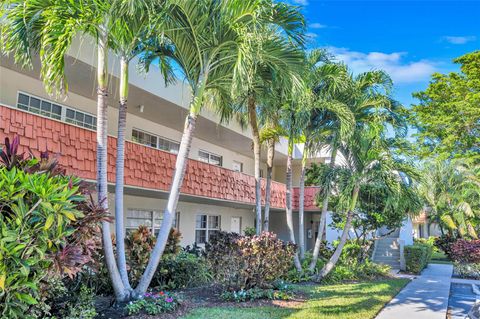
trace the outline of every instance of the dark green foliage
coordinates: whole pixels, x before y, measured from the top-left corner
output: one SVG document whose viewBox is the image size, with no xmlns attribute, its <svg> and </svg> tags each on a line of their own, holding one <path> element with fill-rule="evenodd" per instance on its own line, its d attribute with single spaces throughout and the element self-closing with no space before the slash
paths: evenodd
<svg viewBox="0 0 480 319">
<path fill-rule="evenodd" d="M 415 93 L 414 97 L 420 102 L 412 107 L 410 119 L 412 124 L 416 126 L 419 147 L 417 153 L 422 157 L 436 157 L 449 158 L 458 157 L 462 158 L 477 157 L 480 149 L 480 138 L 478 133 L 480 129 L 480 110 L 479 106 L 480 82 L 480 50 L 458 57 L 454 62 L 460 65 L 460 72 L 452 72 L 448 74 L 434 74 L 428 88 L 422 92 Z"/>
<path fill-rule="evenodd" d="M 446 234 L 448 235 L 443 235 L 439 237 L 435 240 L 434 245 L 440 250 L 444 252 L 447 257 L 451 259 L 451 246 L 456 240 L 453 236 Z"/>
<path fill-rule="evenodd" d="M 208 283 L 212 278 L 204 258 L 187 252 L 182 251 L 175 255 L 164 255 L 158 267 L 153 280 L 153 285 L 161 289 L 167 289 L 171 290 L 189 287 L 193 287 Z"/>
<path fill-rule="evenodd" d="M 179 231 L 173 228 L 170 232 L 165 251 L 153 279 L 152 284 L 161 289 L 176 289 L 201 285 L 209 281 L 211 277 L 208 271 L 204 258 L 199 256 L 182 251 L 179 245 L 181 236 Z M 142 226 L 129 233 L 126 239 L 126 252 L 129 269 L 129 274 L 132 284 L 137 283 L 143 273 L 149 258 L 156 241 L 149 228 L 145 226 Z M 104 275 L 109 275 L 105 271 Z"/>
<path fill-rule="evenodd" d="M 295 246 L 289 243 L 285 243 L 276 237 L 274 233 L 265 232 L 258 236 L 242 236 L 231 233 L 219 232 L 212 235 L 206 248 L 206 258 L 212 270 L 214 278 L 220 283 L 229 288 L 236 289 L 265 288 L 271 288 L 273 282 L 278 279 L 283 277 L 291 266 L 295 250 Z"/>
<path fill-rule="evenodd" d="M 427 266 L 431 258 L 433 251 L 433 246 L 429 244 L 425 243 L 416 243 L 413 245 L 405 246 L 404 251 L 405 260 L 406 264 L 406 271 L 411 273 L 418 274 Z"/>
</svg>

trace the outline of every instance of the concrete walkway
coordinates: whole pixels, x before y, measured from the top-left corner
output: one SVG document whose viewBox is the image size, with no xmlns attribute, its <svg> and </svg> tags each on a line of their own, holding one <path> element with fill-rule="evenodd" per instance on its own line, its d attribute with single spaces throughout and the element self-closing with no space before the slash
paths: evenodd
<svg viewBox="0 0 480 319">
<path fill-rule="evenodd" d="M 452 271 L 454 266 L 443 264 L 429 264 L 422 274 L 413 280 L 393 299 L 389 302 L 376 318 L 379 319 L 445 319 L 448 307 Z"/>
</svg>

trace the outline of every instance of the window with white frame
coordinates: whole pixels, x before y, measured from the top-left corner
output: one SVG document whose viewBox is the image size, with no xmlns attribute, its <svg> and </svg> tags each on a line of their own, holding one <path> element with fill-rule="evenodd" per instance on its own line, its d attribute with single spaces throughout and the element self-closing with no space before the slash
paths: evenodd
<svg viewBox="0 0 480 319">
<path fill-rule="evenodd" d="M 218 215 L 205 215 L 201 214 L 196 216 L 195 237 L 195 242 L 198 244 L 203 244 L 208 242 L 210 235 L 216 232 L 220 231 L 220 227 L 221 217 Z"/>
<path fill-rule="evenodd" d="M 198 159 L 203 162 L 208 163 L 213 165 L 222 166 L 222 162 L 223 160 L 222 156 L 208 152 L 203 150 L 199 150 L 198 155 Z"/>
<path fill-rule="evenodd" d="M 233 167 L 232 165 L 233 170 L 239 172 L 243 172 L 243 164 L 242 162 L 234 161 L 233 162 Z"/>
<path fill-rule="evenodd" d="M 81 126 L 86 128 L 96 130 L 97 120 L 95 116 L 88 113 L 77 110 L 73 108 L 64 106 L 51 101 L 22 92 L 18 92 L 17 106 L 18 108 L 29 112 L 38 114 L 59 120 Z"/>
<path fill-rule="evenodd" d="M 136 229 L 140 226 L 144 226 L 149 227 L 153 234 L 157 235 L 161 225 L 163 218 L 163 213 L 156 211 L 152 210 L 132 209 L 128 209 L 127 212 L 125 227 L 128 232 Z M 172 227 L 178 228 L 179 224 L 179 218 L 180 212 L 177 212 L 174 217 Z"/>
<path fill-rule="evenodd" d="M 152 147 L 176 154 L 178 154 L 180 144 L 177 142 L 163 138 L 159 136 L 139 130 L 134 128 L 132 131 L 132 140 L 135 142 Z"/>
</svg>

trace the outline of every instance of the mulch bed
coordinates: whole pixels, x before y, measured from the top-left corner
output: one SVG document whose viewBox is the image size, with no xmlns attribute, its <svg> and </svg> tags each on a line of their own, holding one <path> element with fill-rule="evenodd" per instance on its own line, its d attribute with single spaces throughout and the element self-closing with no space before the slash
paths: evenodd
<svg viewBox="0 0 480 319">
<path fill-rule="evenodd" d="M 130 319 L 151 319 L 155 318 L 170 319 L 178 318 L 188 313 L 193 309 L 201 307 L 228 307 L 247 308 L 263 306 L 270 306 L 284 308 L 295 308 L 305 302 L 308 296 L 304 293 L 295 291 L 293 299 L 287 300 L 258 300 L 243 302 L 227 302 L 220 298 L 222 290 L 219 286 L 212 285 L 200 287 L 184 289 L 176 292 L 182 300 L 181 304 L 175 312 L 162 314 L 160 316 L 138 315 L 129 317 L 122 307 L 112 307 L 112 297 L 99 297 L 97 300 L 97 310 L 99 314 L 96 318 L 107 319 L 117 319 L 121 318 Z"/>
</svg>

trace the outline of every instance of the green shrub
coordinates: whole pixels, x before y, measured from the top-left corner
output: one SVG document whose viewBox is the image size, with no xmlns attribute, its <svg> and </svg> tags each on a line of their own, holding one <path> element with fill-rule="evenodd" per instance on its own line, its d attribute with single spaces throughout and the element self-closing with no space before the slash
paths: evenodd
<svg viewBox="0 0 480 319">
<path fill-rule="evenodd" d="M 271 288 L 272 282 L 286 275 L 292 264 L 295 251 L 295 246 L 289 243 L 285 243 L 276 237 L 274 233 L 265 232 L 258 236 L 241 236 L 236 234 L 221 232 L 216 232 L 210 237 L 209 242 L 206 246 L 206 258 L 212 270 L 215 279 L 222 284 L 235 289 L 266 288 Z"/>
<path fill-rule="evenodd" d="M 418 274 L 427 266 L 431 258 L 433 251 L 433 245 L 425 243 L 415 243 L 414 245 L 406 246 L 405 245 L 404 252 L 406 267 L 406 271 L 411 273 Z"/>
<path fill-rule="evenodd" d="M 255 227 L 246 227 L 244 231 L 245 236 L 252 236 L 256 235 L 256 231 Z"/>
<path fill-rule="evenodd" d="M 350 265 L 338 264 L 335 267 L 329 274 L 327 277 L 322 280 L 322 282 L 334 284 L 338 283 L 354 281 L 359 281 L 374 280 L 389 277 L 390 275 L 390 267 L 387 265 L 377 264 L 367 259 L 363 262 L 359 263 L 351 263 Z"/>
<path fill-rule="evenodd" d="M 200 286 L 211 281 L 212 277 L 205 260 L 203 257 L 199 257 L 193 254 L 182 251 L 177 255 L 163 256 L 155 274 L 153 281 L 154 285 L 161 289 L 166 289 L 173 290 L 181 288 Z"/>
<path fill-rule="evenodd" d="M 144 313 L 150 315 L 156 315 L 167 312 L 171 312 L 175 310 L 180 303 L 178 297 L 174 294 L 167 292 L 161 291 L 158 293 L 146 293 L 142 299 L 135 300 L 127 304 L 126 308 L 129 315 L 143 314 Z"/>
<path fill-rule="evenodd" d="M 92 257 L 99 246 L 98 225 L 101 220 L 105 220 L 106 213 L 93 203 L 89 203 L 86 196 L 87 192 L 79 178 L 65 175 L 64 171 L 57 166 L 57 161 L 49 159 L 47 154 L 43 153 L 40 159 L 32 158 L 24 159 L 22 155 L 17 154 L 19 142 L 17 137 L 11 145 L 6 138 L 4 149 L 0 153 L 0 234 L 0 313 L 6 318 L 15 318 L 24 317 L 26 313 L 30 313 L 27 317 L 36 317 L 38 312 L 49 311 L 50 306 L 43 302 L 48 299 L 46 291 L 50 290 L 47 279 L 73 278 L 87 263 L 93 263 Z M 34 309 L 33 305 L 39 305 Z"/>
<path fill-rule="evenodd" d="M 238 291 L 227 291 L 221 294 L 221 298 L 226 301 L 241 302 L 257 300 L 261 299 L 278 300 L 288 300 L 292 298 L 293 294 L 290 289 L 270 289 L 252 288 L 246 290 L 242 289 Z"/>
</svg>

